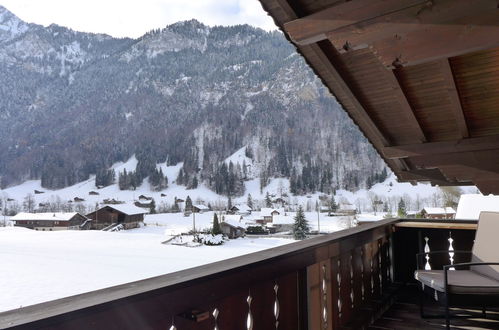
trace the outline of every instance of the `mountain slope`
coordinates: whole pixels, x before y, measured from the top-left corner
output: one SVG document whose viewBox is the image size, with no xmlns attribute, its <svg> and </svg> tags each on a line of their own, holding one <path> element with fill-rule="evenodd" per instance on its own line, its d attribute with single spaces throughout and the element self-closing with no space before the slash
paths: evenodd
<svg viewBox="0 0 499 330">
<path fill-rule="evenodd" d="M 158 162 L 173 165 L 184 162 L 182 184 L 192 188 L 202 182 L 222 195 L 239 195 L 243 193 L 245 180 L 259 177 L 264 187 L 271 177 L 290 177 L 293 193 L 304 193 L 317 190 L 327 192 L 341 188 L 359 188 L 380 178 L 384 165 L 378 156 L 304 62 L 279 32 L 267 32 L 247 26 L 208 27 L 194 20 L 173 24 L 161 30 L 152 31 L 138 39 L 115 39 L 108 36 L 82 33 L 54 25 L 46 27 L 25 23 L 0 6 L 0 155 L 0 173 L 3 187 L 30 179 L 41 179 L 45 188 L 60 188 L 88 179 L 90 175 L 109 168 L 114 162 L 126 160 L 135 153 L 138 160 L 135 176 L 139 182 L 153 173 Z M 243 146 L 252 162 L 250 172 L 241 164 L 227 164 L 224 160 Z"/>
</svg>

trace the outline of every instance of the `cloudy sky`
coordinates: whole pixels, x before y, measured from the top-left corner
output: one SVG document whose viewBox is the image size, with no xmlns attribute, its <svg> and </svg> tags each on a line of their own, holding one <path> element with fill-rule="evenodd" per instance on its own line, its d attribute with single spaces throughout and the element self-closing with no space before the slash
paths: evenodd
<svg viewBox="0 0 499 330">
<path fill-rule="evenodd" d="M 116 37 L 138 37 L 151 29 L 160 28 L 178 21 L 194 18 L 208 25 L 232 25 L 245 23 L 268 30 L 275 29 L 272 19 L 265 14 L 258 0 L 0 0 L 0 4 L 8 9 L 25 21 L 45 25 L 54 23 L 80 31 L 99 33 L 106 33 Z"/>
</svg>

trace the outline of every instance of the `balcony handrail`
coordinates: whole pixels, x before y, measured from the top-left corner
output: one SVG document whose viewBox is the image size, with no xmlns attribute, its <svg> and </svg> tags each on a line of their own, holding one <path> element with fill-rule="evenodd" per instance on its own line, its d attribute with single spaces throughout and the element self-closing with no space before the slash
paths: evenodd
<svg viewBox="0 0 499 330">
<path fill-rule="evenodd" d="M 123 300 L 138 299 L 153 292 L 160 294 L 181 290 L 187 297 L 189 292 L 196 296 L 196 290 L 207 287 L 206 283 L 213 282 L 215 286 L 220 284 L 225 278 L 230 279 L 230 284 L 223 287 L 223 293 L 212 293 L 204 299 L 204 302 L 217 301 L 237 289 L 233 287 L 237 283 L 241 286 L 250 285 L 259 281 L 271 280 L 293 271 L 299 270 L 342 253 L 342 249 L 347 249 L 352 247 L 343 247 L 340 243 L 345 240 L 355 238 L 356 244 L 363 244 L 380 238 L 386 235 L 396 223 L 415 220 L 422 221 L 426 219 L 401 219 L 394 218 L 382 220 L 329 234 L 257 252 L 175 272 L 137 281 L 76 295 L 0 313 L 0 328 L 10 327 L 47 319 L 56 316 L 75 312 L 109 303 L 119 303 Z M 179 313 L 196 305 L 196 298 L 185 298 L 185 301 L 176 303 L 172 312 Z M 334 243 L 338 243 L 335 249 L 330 248 Z M 457 221 L 445 220 L 446 223 L 452 223 Z M 435 219 L 427 219 L 429 222 Z"/>
</svg>

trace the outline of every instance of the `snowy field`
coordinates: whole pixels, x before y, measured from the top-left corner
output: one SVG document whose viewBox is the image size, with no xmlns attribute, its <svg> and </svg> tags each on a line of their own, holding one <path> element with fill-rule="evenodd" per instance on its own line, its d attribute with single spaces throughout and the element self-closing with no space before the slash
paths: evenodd
<svg viewBox="0 0 499 330">
<path fill-rule="evenodd" d="M 204 246 L 193 248 L 161 244 L 166 239 L 164 226 L 149 226 L 122 232 L 80 231 L 39 232 L 17 227 L 5 227 L 0 229 L 0 312 L 42 302 L 160 275 L 294 242 L 293 240 L 274 238 L 243 238 L 229 241 L 221 246 Z"/>
</svg>

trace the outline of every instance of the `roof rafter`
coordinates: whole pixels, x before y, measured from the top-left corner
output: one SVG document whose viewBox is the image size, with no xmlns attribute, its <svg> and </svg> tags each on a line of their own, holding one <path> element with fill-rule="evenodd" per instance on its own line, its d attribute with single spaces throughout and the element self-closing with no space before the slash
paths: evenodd
<svg viewBox="0 0 499 330">
<path fill-rule="evenodd" d="M 385 15 L 411 7 L 424 5 L 427 1 L 417 0 L 387 0 L 383 1 L 377 0 L 353 0 L 326 9 L 308 16 L 291 21 L 284 24 L 284 28 L 295 44 L 306 45 L 327 39 L 327 33 L 331 31 L 357 23 L 357 22 L 375 18 L 372 13 L 383 13 L 377 16 Z"/>
<path fill-rule="evenodd" d="M 391 159 L 397 159 L 410 157 L 439 155 L 443 154 L 489 150 L 499 150 L 499 135 L 494 135 L 483 137 L 462 139 L 456 141 L 434 142 L 397 146 L 392 146 L 383 148 L 383 153 L 386 158 Z"/>
</svg>

